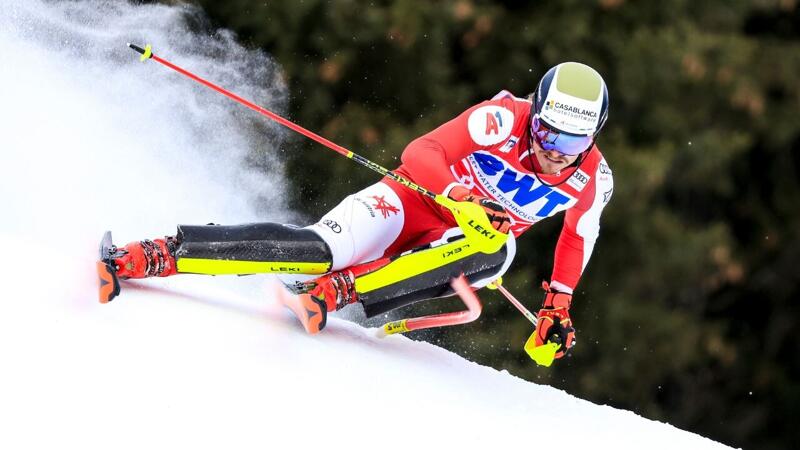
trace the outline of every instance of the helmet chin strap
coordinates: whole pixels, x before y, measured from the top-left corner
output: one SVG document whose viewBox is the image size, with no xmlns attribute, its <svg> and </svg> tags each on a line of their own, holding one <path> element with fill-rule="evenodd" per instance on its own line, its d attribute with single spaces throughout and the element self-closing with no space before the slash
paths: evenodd
<svg viewBox="0 0 800 450">
<path fill-rule="evenodd" d="M 542 180 L 536 170 L 536 165 L 532 155 L 534 152 L 534 147 L 533 136 L 531 135 L 529 139 L 529 149 L 527 153 L 533 174 L 539 182 L 548 187 L 557 187 L 564 183 L 572 177 L 586 159 L 586 155 L 594 146 L 595 140 L 593 140 L 587 149 L 579 154 L 577 159 L 571 164 L 568 167 L 574 166 L 572 173 L 561 181 L 554 184 L 549 184 Z M 560 172 L 556 175 L 560 174 Z"/>
</svg>

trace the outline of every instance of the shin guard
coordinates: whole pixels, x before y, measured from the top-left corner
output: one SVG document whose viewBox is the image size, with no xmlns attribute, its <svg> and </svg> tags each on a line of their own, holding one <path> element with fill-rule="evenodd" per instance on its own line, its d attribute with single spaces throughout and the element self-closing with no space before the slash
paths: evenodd
<svg viewBox="0 0 800 450">
<path fill-rule="evenodd" d="M 508 247 L 504 246 L 500 251 L 492 254 L 479 253 L 461 236 L 457 239 L 438 245 L 431 245 L 419 248 L 391 258 L 385 258 L 349 268 L 354 276 L 357 299 L 363 304 L 366 316 L 370 317 L 423 300 L 448 296 L 454 294 L 449 282 L 463 273 L 471 283 L 500 275 L 509 255 Z"/>
<path fill-rule="evenodd" d="M 268 273 L 299 274 L 322 274 L 331 270 L 332 256 L 327 244 L 314 231 L 275 223 L 255 223 L 235 226 L 207 225 L 203 226 L 179 225 L 177 238 L 180 244 L 176 252 L 177 268 L 179 273 L 214 274 L 242 274 Z"/>
</svg>

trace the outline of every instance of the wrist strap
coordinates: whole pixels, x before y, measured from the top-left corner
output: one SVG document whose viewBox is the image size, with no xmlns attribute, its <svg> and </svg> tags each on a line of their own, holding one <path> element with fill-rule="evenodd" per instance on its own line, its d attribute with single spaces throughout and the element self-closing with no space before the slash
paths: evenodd
<svg viewBox="0 0 800 450">
<path fill-rule="evenodd" d="M 571 305 L 572 295 L 570 294 L 559 292 L 551 289 L 549 284 L 546 280 L 542 282 L 542 287 L 546 292 L 543 306 L 546 308 L 562 308 L 569 309 Z"/>
</svg>

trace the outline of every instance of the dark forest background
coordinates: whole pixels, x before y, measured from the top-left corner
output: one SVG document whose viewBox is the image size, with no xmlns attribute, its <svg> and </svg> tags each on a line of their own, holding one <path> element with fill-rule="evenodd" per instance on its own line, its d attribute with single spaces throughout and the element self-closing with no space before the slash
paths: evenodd
<svg viewBox="0 0 800 450">
<path fill-rule="evenodd" d="M 287 116 L 306 127 L 391 169 L 408 142 L 504 88 L 522 96 L 532 91 L 541 75 L 552 65 L 569 60 L 587 63 L 602 73 L 610 88 L 610 119 L 598 143 L 615 172 L 615 197 L 604 213 L 600 240 L 574 299 L 572 313 L 578 333 L 574 353 L 549 369 L 537 368 L 521 349 L 532 330 L 530 323 L 496 293 L 484 292 L 485 314 L 476 324 L 411 336 L 432 341 L 476 361 L 596 402 L 626 409 L 735 446 L 764 449 L 788 448 L 800 440 L 800 428 L 791 424 L 800 416 L 800 353 L 798 333 L 798 280 L 800 276 L 800 82 L 800 10 L 796 0 L 732 0 L 635 2 L 623 0 L 503 1 L 193 0 L 211 19 L 196 26 L 232 29 L 246 47 L 264 49 L 281 66 L 290 94 Z M 294 137 L 280 150 L 295 186 L 291 203 L 313 221 L 347 194 L 377 181 L 379 176 L 304 139 Z M 519 241 L 518 256 L 504 283 L 534 310 L 541 302 L 540 281 L 549 277 L 554 246 L 561 224 L 560 216 L 538 224 Z M 458 307 L 446 302 L 402 311 L 410 315 Z"/>
</svg>

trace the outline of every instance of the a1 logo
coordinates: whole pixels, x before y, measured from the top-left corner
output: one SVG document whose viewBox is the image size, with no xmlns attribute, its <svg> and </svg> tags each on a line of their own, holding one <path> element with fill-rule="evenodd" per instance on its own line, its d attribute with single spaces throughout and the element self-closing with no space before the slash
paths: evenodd
<svg viewBox="0 0 800 450">
<path fill-rule="evenodd" d="M 497 144 L 504 141 L 509 137 L 513 127 L 514 117 L 513 113 L 509 110 L 498 106 L 491 105 L 478 108 L 471 113 L 468 119 L 468 127 L 471 138 L 477 144 L 483 146 L 488 146 Z"/>
</svg>

